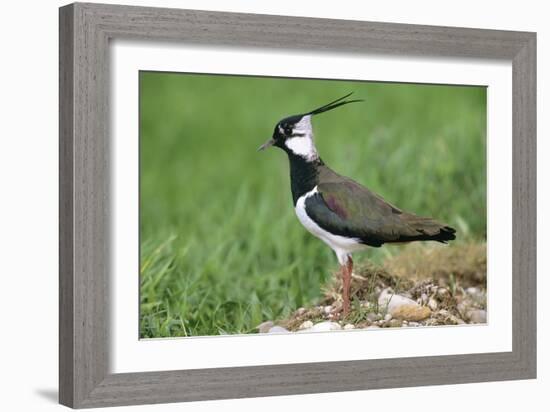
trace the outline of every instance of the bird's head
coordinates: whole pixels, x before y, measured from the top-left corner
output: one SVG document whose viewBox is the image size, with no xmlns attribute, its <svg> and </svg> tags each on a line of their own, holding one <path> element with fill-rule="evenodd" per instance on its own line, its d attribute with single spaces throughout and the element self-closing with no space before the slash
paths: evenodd
<svg viewBox="0 0 550 412">
<path fill-rule="evenodd" d="M 313 133 L 311 121 L 312 116 L 331 110 L 346 104 L 363 101 L 361 100 L 344 100 L 353 93 L 349 94 L 304 114 L 300 114 L 287 117 L 279 121 L 275 126 L 272 137 L 261 146 L 258 150 L 263 150 L 274 145 L 286 151 L 303 157 L 307 160 L 313 160 L 319 158 L 313 142 Z"/>
</svg>

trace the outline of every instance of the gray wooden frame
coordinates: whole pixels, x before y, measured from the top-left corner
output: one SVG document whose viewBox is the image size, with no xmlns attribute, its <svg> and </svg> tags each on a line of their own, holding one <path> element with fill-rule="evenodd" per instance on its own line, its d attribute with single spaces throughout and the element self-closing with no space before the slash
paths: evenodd
<svg viewBox="0 0 550 412">
<path fill-rule="evenodd" d="M 76 3 L 60 8 L 60 284 L 59 315 L 60 403 L 76 408 L 294 394 L 536 378 L 536 35 L 532 33 L 293 17 Z M 139 373 L 110 374 L 107 329 L 109 243 L 108 238 L 109 149 L 108 120 L 109 40 L 116 38 L 246 46 L 251 47 L 435 56 L 466 58 L 492 58 L 512 61 L 513 69 L 513 347 L 512 352 L 371 360 Z"/>
</svg>

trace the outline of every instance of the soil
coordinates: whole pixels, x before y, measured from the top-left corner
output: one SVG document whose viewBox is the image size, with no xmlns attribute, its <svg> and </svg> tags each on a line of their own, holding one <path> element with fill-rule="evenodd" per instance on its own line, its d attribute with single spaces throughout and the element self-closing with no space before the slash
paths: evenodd
<svg viewBox="0 0 550 412">
<path fill-rule="evenodd" d="M 341 280 L 338 273 L 324 288 L 324 297 L 314 306 L 297 309 L 290 317 L 273 322 L 276 326 L 284 328 L 288 331 L 305 331 L 317 325 L 329 322 L 330 330 L 341 328 L 348 329 L 390 327 L 404 327 L 454 325 L 486 322 L 486 243 L 469 243 L 450 246 L 432 246 L 412 245 L 405 247 L 401 253 L 388 259 L 381 265 L 366 263 L 356 265 L 352 278 L 351 292 L 352 306 L 350 313 L 344 318 L 342 314 Z"/>
</svg>

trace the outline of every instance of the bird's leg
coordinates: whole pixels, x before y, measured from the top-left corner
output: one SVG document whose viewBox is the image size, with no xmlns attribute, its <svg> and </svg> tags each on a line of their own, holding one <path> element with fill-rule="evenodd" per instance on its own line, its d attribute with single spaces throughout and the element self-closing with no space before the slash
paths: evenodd
<svg viewBox="0 0 550 412">
<path fill-rule="evenodd" d="M 348 306 L 347 308 L 348 301 L 348 297 L 346 289 L 346 283 L 347 265 L 342 263 L 341 268 L 342 290 L 342 296 L 343 300 L 342 309 L 343 313 L 343 317 L 347 316 L 348 312 Z"/>
<path fill-rule="evenodd" d="M 349 314 L 350 308 L 350 292 L 351 278 L 353 263 L 351 256 L 348 256 L 346 263 L 342 267 L 343 292 L 343 317 L 345 317 Z"/>
</svg>

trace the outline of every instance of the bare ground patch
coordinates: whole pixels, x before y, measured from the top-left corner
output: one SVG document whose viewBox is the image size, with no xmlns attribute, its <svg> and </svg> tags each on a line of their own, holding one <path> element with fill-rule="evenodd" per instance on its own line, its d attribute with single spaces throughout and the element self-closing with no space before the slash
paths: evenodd
<svg viewBox="0 0 550 412">
<path fill-rule="evenodd" d="M 298 332 L 348 329 L 392 327 L 408 327 L 486 323 L 486 243 L 467 243 L 447 246 L 410 244 L 400 254 L 386 259 L 381 266 L 366 262 L 357 265 L 354 269 L 351 288 L 352 308 L 349 316 L 342 318 L 342 290 L 340 277 L 337 272 L 323 289 L 324 295 L 315 306 L 299 308 L 288 318 L 265 322 L 258 327 L 261 333 Z"/>
</svg>

